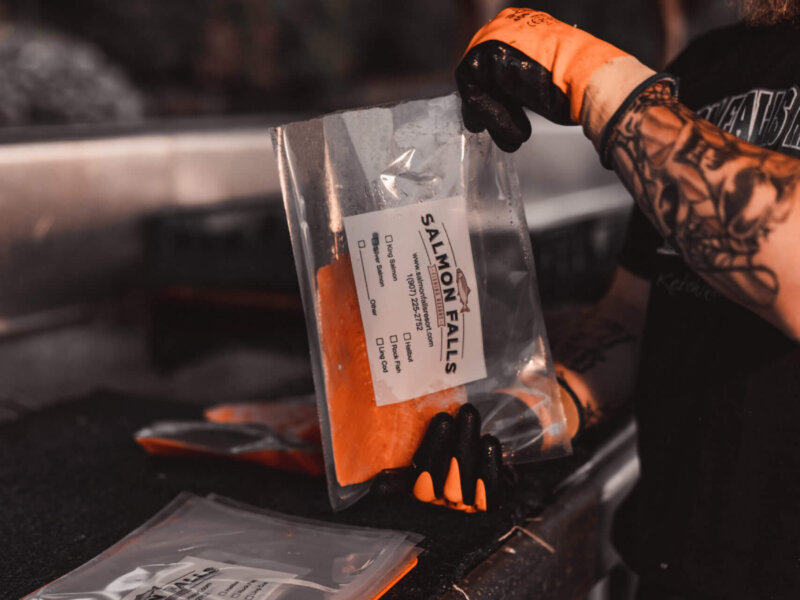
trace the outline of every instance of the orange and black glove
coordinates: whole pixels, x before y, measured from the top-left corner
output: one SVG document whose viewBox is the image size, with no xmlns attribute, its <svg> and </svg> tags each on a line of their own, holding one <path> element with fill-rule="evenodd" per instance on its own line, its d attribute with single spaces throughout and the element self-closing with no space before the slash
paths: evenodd
<svg viewBox="0 0 800 600">
<path fill-rule="evenodd" d="M 545 13 L 528 9 L 508 8 L 476 33 L 456 71 L 456 81 L 461 98 L 464 124 L 472 133 L 487 130 L 497 145 L 504 151 L 513 152 L 531 135 L 531 126 L 522 109 L 527 108 L 559 124 L 581 124 L 606 164 L 607 138 L 620 116 L 639 92 L 660 80 L 673 81 L 670 75 L 656 73 L 625 52 L 577 28 L 559 21 Z"/>
<path fill-rule="evenodd" d="M 414 480 L 413 494 L 418 500 L 468 512 L 492 510 L 502 504 L 504 488 L 502 478 L 502 448 L 497 438 L 489 434 L 480 436 L 481 418 L 476 408 L 469 403 L 462 406 L 454 418 L 448 413 L 439 413 L 433 418 L 413 460 L 412 471 Z"/>
<path fill-rule="evenodd" d="M 434 416 L 415 454 L 410 468 L 383 471 L 374 481 L 372 488 L 377 495 L 391 495 L 412 493 L 417 500 L 467 512 L 481 512 L 495 509 L 501 505 L 514 480 L 514 472 L 503 463 L 501 443 L 491 434 L 481 435 L 481 418 L 478 410 L 469 402 L 461 407 L 455 417 L 443 411 Z M 511 401 L 505 405 L 521 402 L 533 411 L 541 433 L 536 442 L 543 453 L 562 440 L 551 433 L 550 411 L 542 406 L 540 397 L 520 388 L 509 388 L 496 391 L 493 395 L 494 402 Z M 561 399 L 570 439 L 575 440 L 583 428 L 583 410 L 577 398 L 565 382 L 559 379 Z"/>
<path fill-rule="evenodd" d="M 468 403 L 460 407 L 455 417 L 445 412 L 438 413 L 433 417 L 409 467 L 405 468 L 384 470 L 374 479 L 371 490 L 375 496 L 413 495 L 417 500 L 467 512 L 490 511 L 502 504 L 505 488 L 501 445 L 495 437 L 489 434 L 480 436 L 481 420 L 478 410 L 472 404 Z"/>
</svg>

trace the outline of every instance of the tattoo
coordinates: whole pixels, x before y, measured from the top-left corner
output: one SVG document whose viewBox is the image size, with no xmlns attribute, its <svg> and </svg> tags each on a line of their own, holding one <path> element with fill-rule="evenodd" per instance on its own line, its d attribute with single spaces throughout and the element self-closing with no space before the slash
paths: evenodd
<svg viewBox="0 0 800 600">
<path fill-rule="evenodd" d="M 657 83 L 641 94 L 622 118 L 610 143 L 616 170 L 644 212 L 674 250 L 680 253 L 687 264 L 727 296 L 747 306 L 765 308 L 773 304 L 779 292 L 778 277 L 773 269 L 759 261 L 758 254 L 764 241 L 777 225 L 786 221 L 792 206 L 791 198 L 800 183 L 796 159 L 752 145 L 721 131 L 680 104 L 672 95 L 667 84 Z"/>
<path fill-rule="evenodd" d="M 582 374 L 605 361 L 610 350 L 620 345 L 628 343 L 634 343 L 637 339 L 621 323 L 611 318 L 600 315 L 596 309 L 588 309 L 580 313 L 570 324 L 569 328 L 552 343 L 552 349 L 554 357 L 565 366 L 574 372 Z"/>
</svg>

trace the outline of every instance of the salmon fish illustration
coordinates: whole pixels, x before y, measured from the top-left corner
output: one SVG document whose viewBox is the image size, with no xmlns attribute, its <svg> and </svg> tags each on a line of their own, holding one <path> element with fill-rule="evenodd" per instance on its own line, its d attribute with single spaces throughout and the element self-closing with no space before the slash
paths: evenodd
<svg viewBox="0 0 800 600">
<path fill-rule="evenodd" d="M 462 270 L 458 267 L 457 272 L 457 292 L 458 298 L 462 305 L 460 313 L 470 312 L 468 305 L 468 297 L 471 291 L 467 283 L 466 278 Z"/>
</svg>

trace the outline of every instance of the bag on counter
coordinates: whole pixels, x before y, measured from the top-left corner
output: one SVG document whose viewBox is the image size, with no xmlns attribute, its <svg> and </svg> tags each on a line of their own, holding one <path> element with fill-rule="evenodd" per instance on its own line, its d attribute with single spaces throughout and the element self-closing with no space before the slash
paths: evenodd
<svg viewBox="0 0 800 600">
<path fill-rule="evenodd" d="M 309 334 L 330 499 L 334 509 L 341 509 L 367 493 L 372 478 L 384 469 L 408 466 L 431 418 L 439 411 L 455 412 L 464 402 L 472 402 L 482 414 L 483 432 L 497 435 L 503 446 L 504 460 L 516 463 L 563 455 L 571 451 L 544 329 L 529 238 L 516 176 L 510 156 L 498 150 L 486 134 L 472 135 L 462 127 L 458 97 L 453 96 L 339 113 L 275 128 L 273 137 Z"/>
<path fill-rule="evenodd" d="M 206 421 L 158 421 L 134 433 L 135 440 L 151 454 L 185 456 L 214 456 L 253 462 L 274 468 L 317 476 L 324 473 L 318 418 L 313 396 L 279 400 L 281 401 L 224 404 L 205 409 Z"/>
<path fill-rule="evenodd" d="M 421 536 L 397 531 L 342 526 L 282 515 L 250 507 L 219 497 L 200 498 L 185 492 L 139 528 L 91 561 L 28 596 L 28 600 L 53 600 L 67 598 L 102 598 L 106 600 L 310 600 L 359 600 L 379 597 L 416 564 Z"/>
</svg>

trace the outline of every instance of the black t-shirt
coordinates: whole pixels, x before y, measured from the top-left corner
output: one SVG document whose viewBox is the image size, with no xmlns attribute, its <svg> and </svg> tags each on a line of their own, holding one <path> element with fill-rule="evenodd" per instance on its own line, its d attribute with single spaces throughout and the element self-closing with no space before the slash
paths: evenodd
<svg viewBox="0 0 800 600">
<path fill-rule="evenodd" d="M 728 300 L 703 282 L 666 243 L 636 208 L 620 258 L 621 265 L 652 282 L 635 404 L 642 474 L 639 484 L 618 518 L 617 543 L 626 561 L 650 580 L 692 598 L 800 598 L 800 345 L 754 314 Z M 800 28 L 787 25 L 759 28 L 738 25 L 710 33 L 690 45 L 668 70 L 679 77 L 679 100 L 712 123 L 756 144 L 800 158 Z"/>
</svg>

